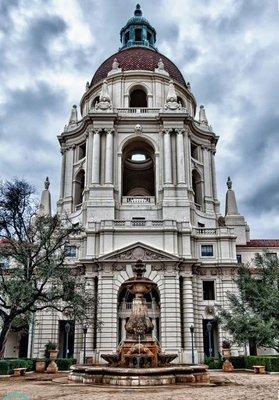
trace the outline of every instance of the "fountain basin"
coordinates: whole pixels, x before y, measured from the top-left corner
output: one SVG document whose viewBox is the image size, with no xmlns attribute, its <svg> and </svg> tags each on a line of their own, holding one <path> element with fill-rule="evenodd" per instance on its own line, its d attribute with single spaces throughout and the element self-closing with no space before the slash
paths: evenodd
<svg viewBox="0 0 279 400">
<path fill-rule="evenodd" d="M 150 368 L 128 368 L 101 366 L 73 365 L 70 369 L 69 380 L 85 384 L 100 385 L 133 386 L 153 386 L 179 384 L 190 384 L 209 383 L 210 379 L 207 365 L 176 365 L 164 367 Z"/>
</svg>

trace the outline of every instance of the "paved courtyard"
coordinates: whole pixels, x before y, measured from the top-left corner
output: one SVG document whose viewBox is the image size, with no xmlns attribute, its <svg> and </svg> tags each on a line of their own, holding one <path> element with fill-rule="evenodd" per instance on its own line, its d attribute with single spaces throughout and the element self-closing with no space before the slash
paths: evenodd
<svg viewBox="0 0 279 400">
<path fill-rule="evenodd" d="M 256 375 L 249 373 L 238 373 L 226 374 L 218 372 L 211 373 L 212 380 L 220 384 L 213 387 L 188 387 L 184 386 L 141 388 L 142 389 L 120 389 L 112 387 L 96 387 L 77 384 L 68 384 L 66 380 L 66 374 L 61 374 L 57 375 L 54 382 L 50 379 L 54 378 L 48 375 L 31 375 L 21 378 L 12 378 L 0 379 L 0 400 L 12 392 L 20 392 L 26 394 L 31 400 L 57 399 L 70 400 L 92 400 L 96 399 L 101 400 L 144 400 L 148 399 L 157 400 L 224 400 L 228 399 L 233 400 L 278 400 L 279 382 L 279 375 Z M 13 397 L 11 396 L 7 399 L 19 399 L 22 397 Z"/>
</svg>

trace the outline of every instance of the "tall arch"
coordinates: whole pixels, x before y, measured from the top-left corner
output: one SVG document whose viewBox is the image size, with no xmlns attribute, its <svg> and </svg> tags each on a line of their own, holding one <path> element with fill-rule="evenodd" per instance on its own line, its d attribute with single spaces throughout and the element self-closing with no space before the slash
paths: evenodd
<svg viewBox="0 0 279 400">
<path fill-rule="evenodd" d="M 122 156 L 122 196 L 155 196 L 155 158 L 154 149 L 148 142 L 141 138 L 136 138 L 126 143 L 123 149 Z"/>
<path fill-rule="evenodd" d="M 118 343 L 125 339 L 126 335 L 125 326 L 131 314 L 132 308 L 132 302 L 135 296 L 129 292 L 126 287 L 123 287 L 123 283 L 119 288 L 118 295 L 117 309 L 118 331 Z M 160 296 L 159 289 L 153 289 L 152 291 L 144 296 L 147 304 L 148 315 L 152 322 L 154 326 L 153 337 L 159 341 L 160 341 Z"/>
<path fill-rule="evenodd" d="M 129 107 L 136 108 L 144 108 L 148 107 L 148 101 L 146 89 L 141 85 L 132 87 L 129 94 Z"/>
<path fill-rule="evenodd" d="M 74 184 L 74 197 L 73 195 L 74 202 L 74 206 L 78 206 L 79 205 L 83 202 L 83 194 L 85 186 L 85 172 L 82 168 L 76 175 L 75 177 Z"/>
<path fill-rule="evenodd" d="M 200 174 L 195 168 L 192 172 L 192 187 L 194 194 L 194 201 L 196 205 L 197 206 L 201 208 L 203 203 L 203 196 L 202 183 L 202 179 Z"/>
</svg>

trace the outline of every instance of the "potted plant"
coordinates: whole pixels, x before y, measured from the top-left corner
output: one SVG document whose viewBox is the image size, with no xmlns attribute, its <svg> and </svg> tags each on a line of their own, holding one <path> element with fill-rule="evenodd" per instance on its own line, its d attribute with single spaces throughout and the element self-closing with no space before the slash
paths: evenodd
<svg viewBox="0 0 279 400">
<path fill-rule="evenodd" d="M 46 366 L 46 361 L 43 359 L 38 359 L 36 360 L 35 369 L 37 373 L 41 373 L 45 372 Z"/>
<path fill-rule="evenodd" d="M 222 355 L 226 358 L 230 358 L 231 356 L 231 344 L 230 340 L 226 339 L 224 341 L 223 339 L 222 346 Z"/>
<path fill-rule="evenodd" d="M 45 357 L 53 360 L 57 358 L 58 352 L 59 352 L 57 348 L 57 344 L 53 342 L 49 341 L 45 346 Z"/>
</svg>

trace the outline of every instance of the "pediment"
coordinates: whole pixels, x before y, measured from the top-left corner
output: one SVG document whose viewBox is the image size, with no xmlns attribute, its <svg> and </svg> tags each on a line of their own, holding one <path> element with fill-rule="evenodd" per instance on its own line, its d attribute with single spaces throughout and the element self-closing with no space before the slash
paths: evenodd
<svg viewBox="0 0 279 400">
<path fill-rule="evenodd" d="M 124 247 L 102 256 L 97 260 L 100 262 L 127 262 L 131 261 L 133 262 L 140 259 L 144 262 L 160 262 L 164 261 L 175 262 L 179 261 L 179 257 L 176 256 L 159 249 L 149 246 L 138 241 L 137 243 Z"/>
</svg>

